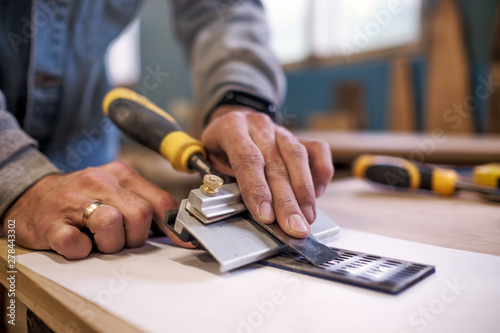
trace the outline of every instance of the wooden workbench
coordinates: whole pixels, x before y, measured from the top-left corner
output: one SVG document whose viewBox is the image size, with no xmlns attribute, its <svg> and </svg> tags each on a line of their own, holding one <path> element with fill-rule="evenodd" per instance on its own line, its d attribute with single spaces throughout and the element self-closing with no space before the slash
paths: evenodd
<svg viewBox="0 0 500 333">
<path fill-rule="evenodd" d="M 416 193 L 382 191 L 360 180 L 349 178 L 332 182 L 318 202 L 318 206 L 338 223 L 341 227 L 355 229 L 408 240 L 452 248 L 491 254 L 500 256 L 500 204 L 487 202 L 473 194 L 463 194 L 454 198 L 444 198 Z M 134 332 L 139 331 L 127 323 L 111 315 L 94 304 L 70 292 L 18 263 L 16 278 L 16 296 L 56 332 L 85 332 L 89 331 L 108 332 Z M 4 237 L 0 242 L 0 260 L 1 264 L 0 281 L 6 286 L 7 243 Z M 16 255 L 30 252 L 17 246 Z"/>
<path fill-rule="evenodd" d="M 344 132 L 322 131 L 299 131 L 294 133 L 298 136 L 324 140 L 330 145 L 335 163 L 342 163 L 349 164 L 358 156 L 362 154 L 376 154 L 396 156 L 419 162 L 455 165 L 473 165 L 494 162 L 500 162 L 500 135 L 450 135 L 438 130 L 430 133 L 398 133 L 376 132 Z"/>
</svg>

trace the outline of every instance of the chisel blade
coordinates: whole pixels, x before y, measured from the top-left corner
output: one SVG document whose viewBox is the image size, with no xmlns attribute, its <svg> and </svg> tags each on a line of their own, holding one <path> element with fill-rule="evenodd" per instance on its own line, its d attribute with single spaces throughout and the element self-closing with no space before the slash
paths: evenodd
<svg viewBox="0 0 500 333">
<path fill-rule="evenodd" d="M 276 222 L 270 224 L 266 224 L 256 221 L 257 223 L 272 235 L 285 244 L 297 253 L 304 257 L 307 261 L 316 266 L 318 266 L 335 259 L 339 257 L 339 254 L 329 247 L 321 243 L 311 234 L 305 238 L 296 238 L 286 234 Z"/>
</svg>

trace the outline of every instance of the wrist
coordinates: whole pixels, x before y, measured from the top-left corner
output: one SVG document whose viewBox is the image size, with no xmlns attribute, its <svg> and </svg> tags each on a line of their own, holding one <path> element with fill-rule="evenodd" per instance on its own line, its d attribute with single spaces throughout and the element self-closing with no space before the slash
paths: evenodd
<svg viewBox="0 0 500 333">
<path fill-rule="evenodd" d="M 207 121 L 207 125 L 210 124 L 213 120 L 226 114 L 232 112 L 255 112 L 255 110 L 251 108 L 242 106 L 230 105 L 224 105 L 222 106 L 216 107 L 212 113 L 210 115 Z"/>
<path fill-rule="evenodd" d="M 280 123 L 280 114 L 277 106 L 265 99 L 249 93 L 240 91 L 228 91 L 219 102 L 207 115 L 205 119 L 205 125 L 207 125 L 211 120 L 228 112 L 235 111 L 247 111 L 260 112 L 266 114 L 276 123 Z"/>
</svg>

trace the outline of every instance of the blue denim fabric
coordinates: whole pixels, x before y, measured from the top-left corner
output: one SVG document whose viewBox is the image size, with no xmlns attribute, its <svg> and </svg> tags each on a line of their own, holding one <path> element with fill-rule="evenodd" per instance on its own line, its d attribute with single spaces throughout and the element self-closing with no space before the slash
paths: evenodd
<svg viewBox="0 0 500 333">
<path fill-rule="evenodd" d="M 30 62 L 28 72 L 28 94 L 25 117 L 22 127 L 29 135 L 38 141 L 40 150 L 63 171 L 71 171 L 94 165 L 104 164 L 115 159 L 118 152 L 118 131 L 103 116 L 101 102 L 104 95 L 110 88 L 104 63 L 105 56 L 109 43 L 119 35 L 137 12 L 142 0 L 83 0 L 79 1 L 61 0 L 34 0 L 31 18 L 20 18 L 16 21 L 21 25 L 21 35 L 9 36 L 10 47 L 16 47 L 16 43 L 22 43 L 31 40 Z M 17 115 L 14 106 L 7 105 L 8 110 Z"/>
<path fill-rule="evenodd" d="M 32 0 L 31 15 L 18 4 L 29 5 L 29 0 L 0 0 L 0 9 L 10 13 L 0 12 L 0 89 L 9 88 L 6 109 L 0 105 L 0 216 L 27 189 L 46 175 L 59 172 L 58 168 L 67 172 L 112 161 L 118 153 L 117 129 L 105 120 L 101 110 L 101 101 L 109 87 L 104 61 L 108 45 L 134 17 L 143 0 Z M 246 92 L 280 105 L 284 98 L 285 80 L 281 67 L 269 47 L 269 34 L 260 0 L 171 0 L 178 39 L 186 51 L 191 66 L 196 103 L 201 114 L 206 114 L 231 90 Z M 19 43 L 30 43 L 29 47 L 19 48 L 18 52 L 30 50 L 28 71 L 22 64 L 27 57 L 6 56 L 5 50 L 11 52 Z M 25 95 L 16 93 L 27 88 L 27 98 L 15 97 Z M 14 79 L 17 75 L 25 75 L 28 81 Z M 15 119 L 22 120 L 21 130 Z M 12 66 L 16 62 L 22 66 Z"/>
<path fill-rule="evenodd" d="M 17 19 L 21 32 L 8 47 L 31 40 L 28 74 L 26 114 L 21 125 L 26 133 L 37 141 L 40 151 L 48 157 L 63 171 L 73 171 L 87 166 L 104 164 L 114 159 L 118 151 L 117 129 L 103 121 L 101 102 L 109 87 L 104 59 L 109 43 L 118 36 L 138 11 L 143 0 L 33 0 L 31 17 Z M 172 0 L 177 35 L 187 54 L 192 68 L 194 91 L 198 108 L 203 115 L 217 104 L 228 91 L 235 90 L 246 92 L 280 105 L 284 96 L 285 81 L 280 65 L 268 46 L 269 34 L 262 5 L 259 0 Z M 24 145 L 9 145 L 6 151 L 22 149 Z M 7 105 L 7 110 L 16 115 L 15 105 Z M 8 66 L 8 76 L 15 75 Z"/>
</svg>

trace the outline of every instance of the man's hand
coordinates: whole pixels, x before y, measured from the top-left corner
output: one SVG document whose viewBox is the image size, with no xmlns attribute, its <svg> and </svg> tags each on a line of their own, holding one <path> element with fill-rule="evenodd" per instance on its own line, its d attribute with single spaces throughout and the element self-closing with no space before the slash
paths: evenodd
<svg viewBox="0 0 500 333">
<path fill-rule="evenodd" d="M 3 228 L 6 233 L 8 219 L 16 219 L 16 240 L 18 244 L 28 248 L 41 250 L 52 249 L 69 259 L 86 258 L 92 249 L 92 241 L 82 230 L 87 227 L 93 234 L 98 249 L 105 253 L 114 253 L 125 247 L 140 247 L 147 239 L 153 219 L 163 231 L 165 231 L 177 245 L 189 247 L 189 243 L 183 243 L 163 226 L 164 211 L 178 207 L 174 198 L 140 176 L 135 170 L 120 162 L 114 162 L 101 167 L 91 168 L 64 175 L 49 175 L 40 180 L 19 198 L 6 213 L 3 219 Z M 95 201 L 101 201 L 104 205 L 97 207 L 84 224 L 82 217 L 86 208 Z"/>
<path fill-rule="evenodd" d="M 211 161 L 217 169 L 228 174 L 235 176 L 238 182 L 244 202 L 254 218 L 263 223 L 272 223 L 276 219 L 283 230 L 291 236 L 302 238 L 307 236 L 310 231 L 309 224 L 315 220 L 316 216 L 315 198 L 321 195 L 334 173 L 330 148 L 324 141 L 298 139 L 286 129 L 274 123 L 267 115 L 248 109 L 232 106 L 223 106 L 216 110 L 202 135 L 202 139 Z"/>
</svg>

